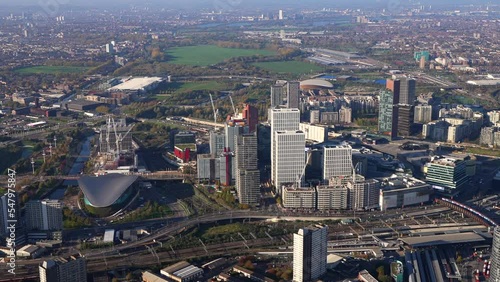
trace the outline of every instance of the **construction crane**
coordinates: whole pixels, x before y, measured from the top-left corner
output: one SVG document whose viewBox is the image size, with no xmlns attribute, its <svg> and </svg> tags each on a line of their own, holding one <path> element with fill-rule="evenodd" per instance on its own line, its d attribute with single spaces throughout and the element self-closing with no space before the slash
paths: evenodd
<svg viewBox="0 0 500 282">
<path fill-rule="evenodd" d="M 357 179 L 356 174 L 360 172 L 360 167 L 361 163 L 359 162 L 355 165 L 357 166 L 352 165 L 353 177 L 353 183 L 357 183 Z"/>
<path fill-rule="evenodd" d="M 230 99 L 234 115 L 235 117 L 237 114 L 236 109 L 231 95 L 229 93 L 228 95 Z"/>
<path fill-rule="evenodd" d="M 210 97 L 211 105 L 213 110 L 214 118 L 214 123 L 217 123 L 217 111 L 215 109 L 213 98 L 211 93 L 209 93 Z"/>
<path fill-rule="evenodd" d="M 119 158 L 120 151 L 119 150 L 119 139 L 116 128 L 116 124 L 114 120 L 115 119 L 112 119 L 112 123 L 115 137 L 115 149 L 114 154 L 115 152 L 115 158 Z"/>
<path fill-rule="evenodd" d="M 312 155 L 312 153 L 307 152 L 308 156 L 307 157 L 307 161 L 306 161 L 302 171 L 300 175 L 297 176 L 297 188 L 300 188 L 301 184 L 301 180 L 305 173 L 306 168 L 309 162 Z"/>
<path fill-rule="evenodd" d="M 118 136 L 119 148 L 119 152 L 122 152 L 123 148 L 122 147 L 122 143 L 123 141 L 127 136 L 130 132 L 132 130 L 133 126 L 130 126 L 130 127 L 126 133 L 122 136 L 122 134 L 121 132 Z"/>
<path fill-rule="evenodd" d="M 107 124 L 106 139 L 107 149 L 107 153 L 111 154 L 110 137 L 110 133 L 112 126 L 112 121 L 111 123 L 112 118 L 110 114 L 108 117 Z"/>
</svg>

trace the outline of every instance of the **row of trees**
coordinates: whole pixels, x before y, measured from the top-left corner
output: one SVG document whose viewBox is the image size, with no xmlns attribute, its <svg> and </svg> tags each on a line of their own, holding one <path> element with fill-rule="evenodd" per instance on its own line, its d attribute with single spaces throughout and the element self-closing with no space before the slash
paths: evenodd
<svg viewBox="0 0 500 282">
<path fill-rule="evenodd" d="M 84 217 L 77 215 L 71 210 L 67 207 L 63 207 L 63 225 L 65 229 L 71 229 L 78 228 L 87 227 L 92 225 L 92 220 L 91 222 L 90 218 Z"/>
</svg>

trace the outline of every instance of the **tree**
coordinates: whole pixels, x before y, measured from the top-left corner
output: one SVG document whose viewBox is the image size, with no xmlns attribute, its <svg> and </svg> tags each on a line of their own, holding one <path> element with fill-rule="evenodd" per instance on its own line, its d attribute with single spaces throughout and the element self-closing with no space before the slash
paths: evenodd
<svg viewBox="0 0 500 282">
<path fill-rule="evenodd" d="M 96 108 L 96 112 L 103 114 L 108 114 L 109 112 L 109 108 L 106 106 L 100 106 Z"/>
<path fill-rule="evenodd" d="M 385 274 L 385 269 L 383 265 L 382 265 L 377 268 L 376 269 L 377 272 L 379 277 L 386 275 Z"/>
<path fill-rule="evenodd" d="M 247 260 L 244 264 L 243 267 L 247 269 L 252 270 L 254 269 L 254 266 L 251 260 Z"/>
</svg>

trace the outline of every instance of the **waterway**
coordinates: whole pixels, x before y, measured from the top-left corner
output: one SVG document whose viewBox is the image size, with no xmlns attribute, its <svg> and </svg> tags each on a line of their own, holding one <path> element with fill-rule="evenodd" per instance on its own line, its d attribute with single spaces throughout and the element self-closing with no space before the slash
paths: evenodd
<svg viewBox="0 0 500 282">
<path fill-rule="evenodd" d="M 95 136 L 91 136 L 86 138 L 82 145 L 79 155 L 73 164 L 68 174 L 69 175 L 79 175 L 83 169 L 86 163 L 89 159 L 91 150 L 91 142 L 94 137 Z M 77 180 L 65 180 L 60 188 L 53 191 L 47 198 L 51 199 L 61 200 L 64 196 L 65 192 L 67 186 L 74 186 L 78 185 Z"/>
</svg>

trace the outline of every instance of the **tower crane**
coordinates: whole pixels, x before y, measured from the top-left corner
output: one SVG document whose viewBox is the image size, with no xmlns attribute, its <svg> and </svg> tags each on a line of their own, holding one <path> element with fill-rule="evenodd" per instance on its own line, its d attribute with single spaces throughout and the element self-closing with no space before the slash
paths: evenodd
<svg viewBox="0 0 500 282">
<path fill-rule="evenodd" d="M 308 156 L 302 171 L 300 175 L 297 176 L 297 188 L 300 188 L 301 184 L 301 180 L 304 176 L 306 168 L 309 162 L 312 155 L 312 153 L 307 152 Z"/>
<path fill-rule="evenodd" d="M 214 118 L 214 123 L 218 122 L 217 121 L 217 113 L 215 109 L 213 98 L 211 93 L 209 93 L 210 97 L 211 105 L 213 110 Z"/>
<path fill-rule="evenodd" d="M 234 115 L 235 117 L 237 113 L 236 110 L 232 97 L 229 93 L 228 95 L 230 99 Z"/>
<path fill-rule="evenodd" d="M 115 158 L 118 158 L 120 153 L 119 150 L 119 139 L 116 128 L 116 124 L 114 120 L 115 119 L 112 119 L 112 123 L 115 137 L 115 153 L 114 151 L 115 155 Z"/>
<path fill-rule="evenodd" d="M 123 148 L 122 147 L 122 143 L 123 141 L 127 136 L 130 132 L 132 130 L 133 126 L 130 126 L 130 127 L 126 133 L 122 136 L 122 134 L 121 132 L 118 136 L 119 148 L 119 152 L 122 152 Z"/>
<path fill-rule="evenodd" d="M 112 119 L 110 114 L 108 117 L 107 124 L 106 139 L 107 149 L 107 153 L 111 153 L 110 138 L 110 133 L 112 126 L 111 119 Z"/>
</svg>

